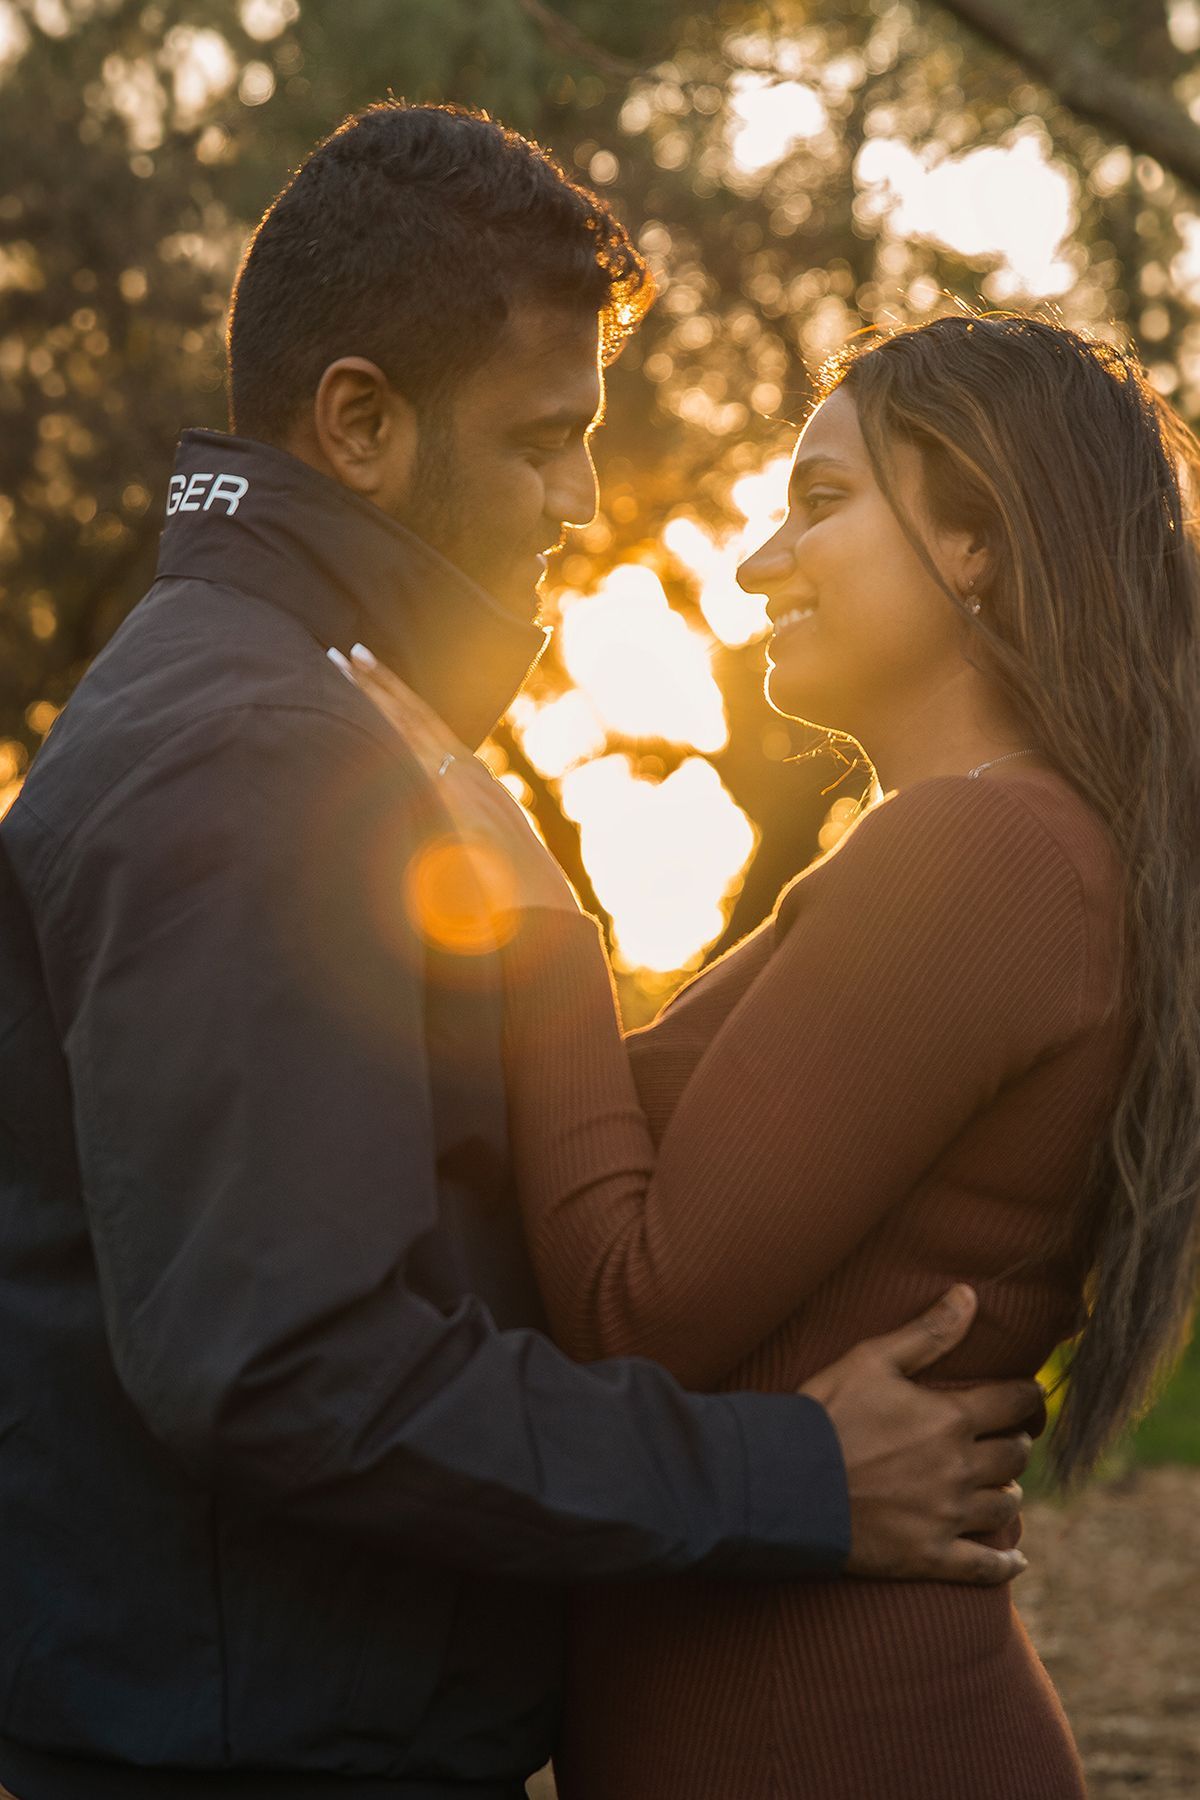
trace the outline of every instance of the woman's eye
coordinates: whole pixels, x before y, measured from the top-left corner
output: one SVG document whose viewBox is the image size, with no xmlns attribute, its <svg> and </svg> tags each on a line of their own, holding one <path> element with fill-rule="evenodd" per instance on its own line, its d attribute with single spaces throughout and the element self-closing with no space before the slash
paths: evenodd
<svg viewBox="0 0 1200 1800">
<path fill-rule="evenodd" d="M 804 497 L 803 504 L 809 512 L 820 509 L 825 506 L 840 499 L 841 495 L 833 491 L 814 489 L 807 492 Z"/>
</svg>

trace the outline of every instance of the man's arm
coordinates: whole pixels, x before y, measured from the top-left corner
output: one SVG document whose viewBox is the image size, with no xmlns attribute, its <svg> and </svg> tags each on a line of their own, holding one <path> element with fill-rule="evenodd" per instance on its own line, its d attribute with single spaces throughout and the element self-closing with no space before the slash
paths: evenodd
<svg viewBox="0 0 1200 1800">
<path fill-rule="evenodd" d="M 191 728 L 128 776 L 59 855 L 37 901 L 44 951 L 73 1081 L 81 1170 L 114 1360 L 126 1390 L 151 1430 L 199 1481 L 327 1526 L 487 1571 L 564 1578 L 701 1568 L 784 1577 L 840 1567 L 848 1541 L 844 1477 L 836 1437 L 821 1406 L 806 1396 L 686 1396 L 661 1369 L 642 1361 L 578 1367 L 535 1332 L 502 1332 L 470 1297 L 447 1314 L 412 1289 L 408 1265 L 437 1218 L 420 953 L 402 906 L 404 859 L 418 844 L 427 791 L 402 748 L 325 713 L 267 710 L 222 716 Z"/>
</svg>

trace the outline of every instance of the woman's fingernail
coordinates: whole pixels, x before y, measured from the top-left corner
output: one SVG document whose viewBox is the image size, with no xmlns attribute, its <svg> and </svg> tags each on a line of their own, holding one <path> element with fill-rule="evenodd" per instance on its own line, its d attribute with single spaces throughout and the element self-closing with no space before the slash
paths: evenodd
<svg viewBox="0 0 1200 1800">
<path fill-rule="evenodd" d="M 354 683 L 354 675 L 350 662 L 341 650 L 331 645 L 326 653 L 329 660 L 349 682 Z"/>
<path fill-rule="evenodd" d="M 378 666 L 377 660 L 367 647 L 361 643 L 356 643 L 351 648 L 350 654 L 351 660 L 361 668 L 370 671 L 375 670 Z"/>
</svg>

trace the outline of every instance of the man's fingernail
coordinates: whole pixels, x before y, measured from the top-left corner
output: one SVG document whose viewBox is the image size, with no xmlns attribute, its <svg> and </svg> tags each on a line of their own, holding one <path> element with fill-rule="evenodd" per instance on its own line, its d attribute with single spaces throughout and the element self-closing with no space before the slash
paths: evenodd
<svg viewBox="0 0 1200 1800">
<path fill-rule="evenodd" d="M 350 662 L 341 650 L 331 645 L 326 653 L 329 660 L 350 682 L 354 683 L 354 676 Z"/>
<path fill-rule="evenodd" d="M 350 654 L 351 660 L 361 668 L 372 671 L 378 667 L 377 660 L 368 648 L 361 643 L 356 643 L 351 648 Z"/>
</svg>

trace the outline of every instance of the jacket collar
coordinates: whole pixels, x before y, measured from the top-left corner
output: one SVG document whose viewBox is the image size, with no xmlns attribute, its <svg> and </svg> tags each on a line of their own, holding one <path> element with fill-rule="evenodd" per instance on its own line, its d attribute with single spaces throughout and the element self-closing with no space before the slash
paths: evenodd
<svg viewBox="0 0 1200 1800">
<path fill-rule="evenodd" d="M 157 577 L 208 579 L 255 595 L 295 616 L 325 648 L 363 642 L 418 692 L 468 745 L 475 747 L 487 736 L 542 653 L 548 633 L 511 613 L 431 547 L 371 504 L 283 450 L 256 441 L 205 430 L 188 430 L 180 440 L 160 548 Z"/>
</svg>

